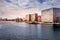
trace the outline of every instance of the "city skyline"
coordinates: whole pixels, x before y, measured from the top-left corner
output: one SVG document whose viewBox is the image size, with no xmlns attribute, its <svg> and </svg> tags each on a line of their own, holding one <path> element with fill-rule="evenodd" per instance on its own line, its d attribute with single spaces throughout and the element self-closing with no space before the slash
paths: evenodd
<svg viewBox="0 0 60 40">
<path fill-rule="evenodd" d="M 5 18 L 11 18 L 22 17 L 23 19 L 24 15 L 28 14 L 39 13 L 37 14 L 41 15 L 41 10 L 54 7 L 60 8 L 60 0 L 0 0 L 0 17 Z"/>
</svg>

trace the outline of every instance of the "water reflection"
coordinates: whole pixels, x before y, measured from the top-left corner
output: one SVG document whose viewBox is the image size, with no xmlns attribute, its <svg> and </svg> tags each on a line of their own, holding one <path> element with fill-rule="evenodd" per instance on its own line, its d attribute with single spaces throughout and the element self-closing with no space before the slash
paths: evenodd
<svg viewBox="0 0 60 40">
<path fill-rule="evenodd" d="M 41 39 L 41 25 L 36 25 L 30 24 L 28 25 L 29 29 L 29 37 L 36 40 L 39 39 Z"/>
<path fill-rule="evenodd" d="M 50 40 L 60 40 L 60 24 L 54 24 L 52 25 L 48 24 L 50 25 L 45 24 L 43 25 L 42 26 L 42 38 Z"/>
<path fill-rule="evenodd" d="M 51 25 L 47 24 L 49 25 L 45 24 L 43 25 L 42 26 L 42 38 L 50 40 L 55 40 L 54 37 L 53 29 L 53 25 Z"/>
<path fill-rule="evenodd" d="M 60 24 L 54 24 L 53 26 L 54 34 L 55 40 L 60 40 Z"/>
<path fill-rule="evenodd" d="M 53 28 L 55 32 L 56 31 L 60 30 L 60 24 L 53 24 Z"/>
<path fill-rule="evenodd" d="M 0 23 L 1 27 L 0 25 L 0 40 L 60 40 L 60 25 L 54 25 L 56 24 L 52 25 L 44 24 L 43 25 L 39 24 L 33 24 L 19 23 L 14 23 L 14 24 L 10 22 L 9 23 L 7 22 L 3 23 Z"/>
</svg>

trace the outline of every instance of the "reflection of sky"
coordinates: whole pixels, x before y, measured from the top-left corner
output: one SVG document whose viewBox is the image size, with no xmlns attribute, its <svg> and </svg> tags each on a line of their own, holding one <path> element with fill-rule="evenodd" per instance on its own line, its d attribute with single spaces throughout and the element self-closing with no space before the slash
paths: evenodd
<svg viewBox="0 0 60 40">
<path fill-rule="evenodd" d="M 38 12 L 39 14 L 42 14 L 39 12 L 38 11 L 40 11 L 41 9 L 46 9 L 46 8 L 57 7 L 60 8 L 60 0 L 0 0 L 0 13 L 3 11 L 5 14 L 3 14 L 3 16 L 1 15 L 2 17 L 10 17 L 10 18 L 13 17 L 13 18 L 18 16 L 18 17 L 23 17 L 27 13 L 28 14 L 28 13 L 35 13 L 35 12 Z M 17 12 L 17 11 L 23 11 L 23 12 Z M 8 14 L 8 15 L 5 15 L 5 14 Z M 23 8 L 23 10 L 21 10 Z M 3 9 L 2 11 L 1 9 Z M 20 16 L 23 15 L 23 16 Z M 20 9 L 20 8 L 22 8 Z M 32 8 L 34 8 L 32 9 Z M 35 8 L 37 8 L 35 9 Z M 8 11 L 8 10 L 10 10 Z M 32 11 L 32 10 L 34 10 Z M 28 11 L 26 12 L 26 11 Z M 13 12 L 15 12 L 13 13 Z M 20 14 L 18 15 L 18 14 Z M 26 10 L 27 9 L 27 10 Z M 16 11 L 15 10 L 16 10 Z M 37 10 L 37 11 L 36 11 Z M 5 11 L 5 12 L 4 11 Z M 31 12 L 30 12 L 31 11 Z M 12 15 L 12 16 L 11 15 Z"/>
</svg>

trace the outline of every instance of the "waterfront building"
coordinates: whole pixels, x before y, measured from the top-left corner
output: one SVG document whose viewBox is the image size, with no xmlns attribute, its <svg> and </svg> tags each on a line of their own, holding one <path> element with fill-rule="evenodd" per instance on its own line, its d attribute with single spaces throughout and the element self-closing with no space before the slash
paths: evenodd
<svg viewBox="0 0 60 40">
<path fill-rule="evenodd" d="M 34 21 L 38 21 L 38 14 L 36 13 L 32 14 L 30 14 L 26 15 L 26 20 L 29 21 L 33 22 Z"/>
<path fill-rule="evenodd" d="M 30 21 L 38 21 L 38 14 L 36 12 L 35 14 L 31 14 L 31 18 L 32 20 Z"/>
<path fill-rule="evenodd" d="M 41 22 L 41 16 L 38 16 L 38 22 Z"/>
<path fill-rule="evenodd" d="M 56 22 L 60 22 L 60 8 L 51 8 L 43 10 L 42 11 L 42 19 L 41 17 L 42 22 L 52 22 L 52 23 Z"/>
<path fill-rule="evenodd" d="M 27 14 L 29 15 L 26 15 L 26 21 L 31 21 L 31 14 Z"/>
<path fill-rule="evenodd" d="M 22 22 L 24 20 L 21 18 L 16 18 L 16 22 Z"/>
<path fill-rule="evenodd" d="M 7 18 L 5 18 L 1 20 L 6 21 L 7 21 Z"/>
<path fill-rule="evenodd" d="M 24 22 L 25 20 L 26 22 L 26 18 L 22 18 Z"/>
<path fill-rule="evenodd" d="M 0 18 L 0 21 L 2 21 L 2 18 Z"/>
</svg>

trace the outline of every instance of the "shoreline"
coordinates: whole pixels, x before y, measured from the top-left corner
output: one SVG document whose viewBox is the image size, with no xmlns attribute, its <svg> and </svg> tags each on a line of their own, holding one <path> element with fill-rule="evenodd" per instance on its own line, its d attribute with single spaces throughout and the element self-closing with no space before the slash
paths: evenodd
<svg viewBox="0 0 60 40">
<path fill-rule="evenodd" d="M 60 23 L 49 23 L 37 22 L 30 22 L 32 23 L 28 22 L 24 22 L 30 24 L 60 24 Z M 0 23 L 3 22 L 16 22 L 14 21 L 0 21 Z M 20 23 L 22 22 L 18 22 L 16 23 Z"/>
</svg>

